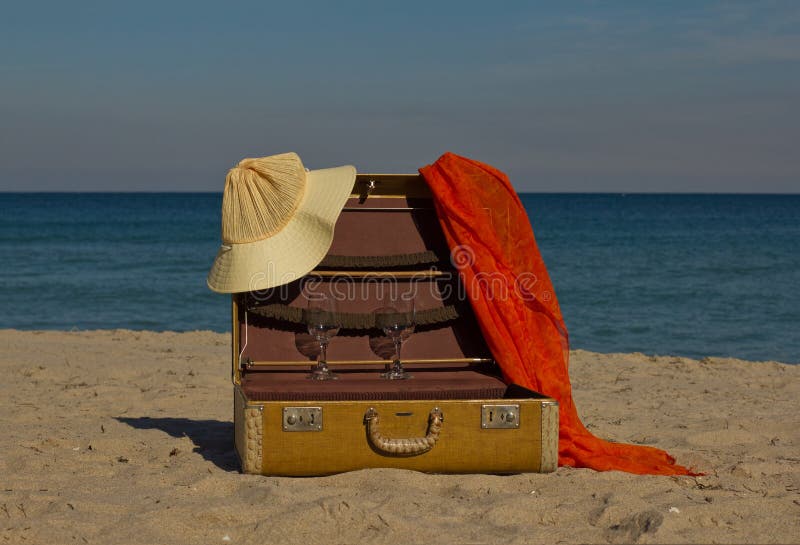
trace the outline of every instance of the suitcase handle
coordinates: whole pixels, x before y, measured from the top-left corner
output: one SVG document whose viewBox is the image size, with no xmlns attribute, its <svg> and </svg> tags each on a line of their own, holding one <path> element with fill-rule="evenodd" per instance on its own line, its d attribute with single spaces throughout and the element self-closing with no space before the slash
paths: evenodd
<svg viewBox="0 0 800 545">
<path fill-rule="evenodd" d="M 377 410 L 371 407 L 367 411 L 364 416 L 368 440 L 373 448 L 381 454 L 399 456 L 413 456 L 422 454 L 432 449 L 438 440 L 443 421 L 443 412 L 437 407 L 432 409 L 429 415 L 427 432 L 425 437 L 405 438 L 387 438 L 380 433 L 379 426 L 379 418 Z"/>
</svg>

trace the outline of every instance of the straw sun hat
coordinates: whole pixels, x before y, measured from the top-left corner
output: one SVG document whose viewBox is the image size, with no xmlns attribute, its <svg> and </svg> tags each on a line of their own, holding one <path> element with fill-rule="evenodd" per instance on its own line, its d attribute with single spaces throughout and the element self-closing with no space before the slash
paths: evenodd
<svg viewBox="0 0 800 545">
<path fill-rule="evenodd" d="M 307 171 L 296 153 L 286 153 L 267 157 L 244 159 L 227 173 L 222 206 L 222 244 L 207 278 L 207 284 L 212 290 L 222 293 L 244 292 L 267 289 L 293 281 L 308 273 L 323 259 L 331 244 L 336 220 L 353 188 L 356 172 L 352 166 Z"/>
</svg>

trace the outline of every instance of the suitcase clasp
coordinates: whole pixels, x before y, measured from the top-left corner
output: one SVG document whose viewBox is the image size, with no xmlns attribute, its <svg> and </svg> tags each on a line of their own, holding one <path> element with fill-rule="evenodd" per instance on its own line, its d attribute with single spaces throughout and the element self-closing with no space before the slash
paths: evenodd
<svg viewBox="0 0 800 545">
<path fill-rule="evenodd" d="M 313 431 L 322 431 L 323 427 L 322 407 L 284 407 L 283 411 L 282 430 L 288 432 Z"/>
<path fill-rule="evenodd" d="M 508 405 L 482 405 L 481 410 L 481 428 L 486 429 L 515 429 L 519 428 L 520 422 L 520 406 L 516 404 Z"/>
</svg>

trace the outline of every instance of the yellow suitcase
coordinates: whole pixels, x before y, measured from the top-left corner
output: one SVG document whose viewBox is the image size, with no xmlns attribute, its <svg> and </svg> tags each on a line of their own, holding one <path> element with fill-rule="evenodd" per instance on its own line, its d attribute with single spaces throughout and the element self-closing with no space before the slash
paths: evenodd
<svg viewBox="0 0 800 545">
<path fill-rule="evenodd" d="M 354 190 L 338 220 L 331 249 L 325 259 L 307 278 L 264 292 L 241 293 L 232 295 L 232 379 L 234 386 L 235 445 L 243 472 L 270 475 L 302 476 L 321 475 L 373 467 L 389 467 L 441 473 L 503 473 L 555 471 L 557 464 L 558 432 L 558 402 L 516 385 L 505 385 L 484 342 L 444 240 L 427 186 L 418 175 L 382 175 L 358 175 Z M 306 281 L 338 293 L 344 322 L 341 332 L 329 342 L 328 361 L 340 380 L 314 381 L 305 379 L 316 358 L 315 345 L 302 324 L 302 290 Z M 403 346 L 403 360 L 413 379 L 390 381 L 379 377 L 394 349 L 370 320 L 372 311 L 391 290 L 412 285 L 417 293 L 418 327 Z"/>
</svg>

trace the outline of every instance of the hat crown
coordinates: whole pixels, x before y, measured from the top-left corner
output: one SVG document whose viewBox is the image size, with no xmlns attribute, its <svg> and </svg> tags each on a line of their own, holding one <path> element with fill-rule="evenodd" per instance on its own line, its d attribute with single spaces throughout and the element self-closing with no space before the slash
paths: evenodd
<svg viewBox="0 0 800 545">
<path fill-rule="evenodd" d="M 247 243 L 265 239 L 279 232 L 290 220 L 299 206 L 305 192 L 306 180 L 306 171 L 298 155 L 291 152 L 260 158 L 245 158 L 229 171 L 226 178 L 222 207 L 222 239 L 224 243 L 231 244 Z"/>
</svg>

